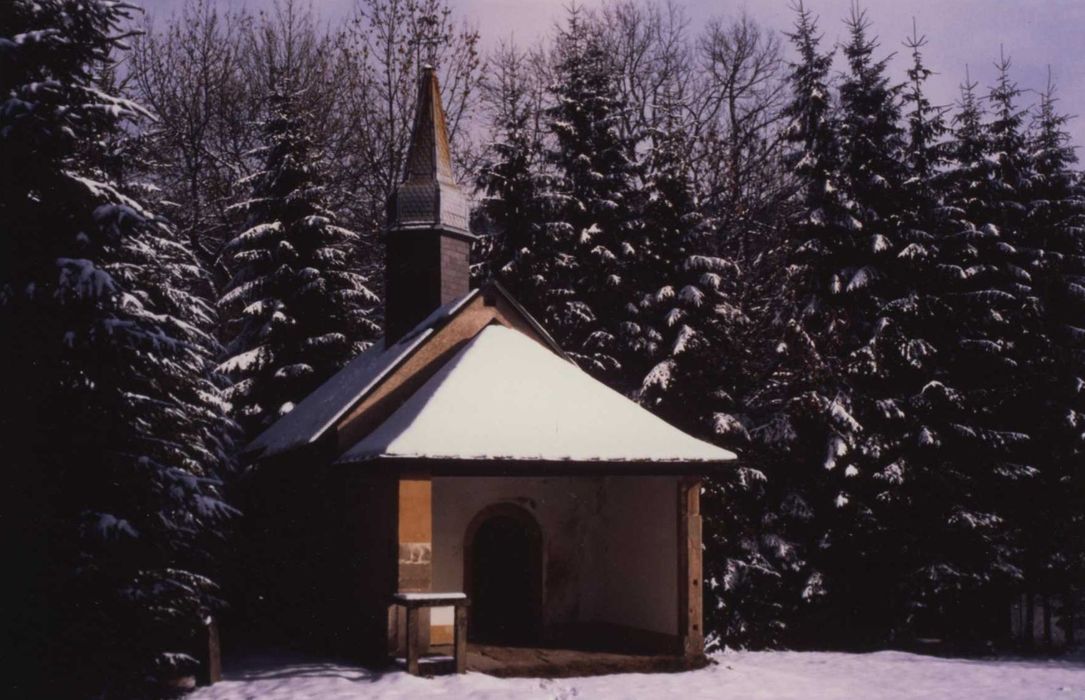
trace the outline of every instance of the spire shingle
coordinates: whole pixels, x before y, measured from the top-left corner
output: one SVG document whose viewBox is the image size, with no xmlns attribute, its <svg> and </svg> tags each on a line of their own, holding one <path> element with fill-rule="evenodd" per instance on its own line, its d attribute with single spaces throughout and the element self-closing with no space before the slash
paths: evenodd
<svg viewBox="0 0 1085 700">
<path fill-rule="evenodd" d="M 421 74 L 414 124 L 405 164 L 404 179 L 395 192 L 389 214 L 389 231 L 438 228 L 468 234 L 468 210 L 466 198 L 454 179 L 446 124 L 436 71 L 427 65 Z"/>
</svg>

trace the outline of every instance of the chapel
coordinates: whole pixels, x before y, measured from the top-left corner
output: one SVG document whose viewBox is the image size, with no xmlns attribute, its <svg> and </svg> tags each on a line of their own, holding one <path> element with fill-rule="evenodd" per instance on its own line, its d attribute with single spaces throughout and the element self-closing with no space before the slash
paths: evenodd
<svg viewBox="0 0 1085 700">
<path fill-rule="evenodd" d="M 260 524 L 252 536 L 256 570 L 264 572 L 261 613 L 297 630 L 299 643 L 371 663 L 400 659 L 414 673 L 452 648 L 457 671 L 473 664 L 475 649 L 527 648 L 646 653 L 686 668 L 703 662 L 700 489 L 703 476 L 733 466 L 733 453 L 686 435 L 578 368 L 536 320 L 496 282 L 470 288 L 468 201 L 455 179 L 436 72 L 426 67 L 420 79 L 415 119 L 403 179 L 387 207 L 385 335 L 251 442 L 253 485 L 247 512 Z M 494 651 L 482 670 L 501 671 L 501 656 Z"/>
</svg>

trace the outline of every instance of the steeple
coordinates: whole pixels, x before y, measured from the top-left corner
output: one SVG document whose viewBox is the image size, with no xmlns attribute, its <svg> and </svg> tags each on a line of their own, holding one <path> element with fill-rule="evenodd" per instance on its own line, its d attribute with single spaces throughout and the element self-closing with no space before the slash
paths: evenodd
<svg viewBox="0 0 1085 700">
<path fill-rule="evenodd" d="M 417 105 L 411 139 L 405 164 L 404 180 L 394 195 L 394 207 L 390 214 L 390 229 L 426 227 L 435 225 L 466 233 L 468 229 L 466 198 L 454 179 L 446 124 L 436 72 L 432 67 L 425 66 L 420 79 Z"/>
<path fill-rule="evenodd" d="M 389 201 L 386 243 L 386 344 L 393 343 L 438 307 L 469 292 L 469 258 L 471 235 L 469 231 L 467 199 L 454 178 L 447 129 L 436 71 L 427 65 L 421 75 L 413 128 L 404 168 L 404 177 Z"/>
</svg>

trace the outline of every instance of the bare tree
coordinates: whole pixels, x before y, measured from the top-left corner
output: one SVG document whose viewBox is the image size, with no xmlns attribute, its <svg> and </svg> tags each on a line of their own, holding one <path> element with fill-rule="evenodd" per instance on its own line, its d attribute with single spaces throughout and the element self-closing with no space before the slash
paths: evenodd
<svg viewBox="0 0 1085 700">
<path fill-rule="evenodd" d="M 683 9 L 672 0 L 661 3 L 652 3 L 635 0 L 619 0 L 603 7 L 601 15 L 594 18 L 614 61 L 619 93 L 627 107 L 623 121 L 624 137 L 636 143 L 650 137 L 663 118 L 678 119 L 683 123 L 696 121 L 693 86 L 695 77 L 692 45 L 688 35 L 689 21 Z M 682 108 L 677 115 L 668 108 L 665 118 L 659 107 L 665 95 L 668 103 L 680 104 Z"/>
<path fill-rule="evenodd" d="M 210 0 L 191 0 L 161 28 L 148 15 L 144 29 L 133 45 L 130 87 L 139 101 L 151 110 L 155 118 L 146 137 L 158 165 L 154 172 L 179 231 L 188 236 L 197 253 L 205 259 L 213 257 L 222 235 L 221 223 L 233 194 L 235 183 L 246 175 L 244 154 L 252 148 L 255 136 L 251 127 L 256 108 L 239 70 L 241 39 L 251 19 L 244 14 L 220 12 Z"/>
<path fill-rule="evenodd" d="M 339 151 L 351 180 L 349 190 L 356 199 L 351 205 L 358 219 L 367 219 L 370 231 L 381 228 L 384 204 L 402 175 L 402 162 L 410 135 L 418 74 L 423 65 L 432 64 L 438 68 L 450 137 L 461 164 L 469 134 L 467 125 L 474 116 L 478 103 L 481 60 L 478 50 L 479 33 L 468 25 L 455 23 L 446 0 L 359 0 L 354 17 L 337 40 L 344 98 L 341 108 L 343 142 Z"/>
<path fill-rule="evenodd" d="M 774 204 L 787 188 L 778 166 L 783 107 L 786 96 L 780 40 L 774 32 L 758 25 L 745 13 L 730 22 L 716 20 L 710 23 L 697 43 L 708 106 L 702 112 L 701 166 L 698 173 L 704 195 L 721 214 L 729 217 L 749 215 L 758 202 Z"/>
<path fill-rule="evenodd" d="M 454 22 L 447 0 L 359 0 L 354 19 L 342 27 L 321 27 L 309 0 L 278 0 L 268 12 L 221 11 L 212 0 L 189 0 L 179 13 L 163 21 L 147 18 L 144 34 L 136 42 L 132 67 L 133 92 L 156 116 L 148 137 L 158 162 L 154 177 L 173 206 L 179 229 L 189 236 L 207 264 L 214 260 L 231 222 L 230 206 L 245 196 L 269 94 L 285 90 L 306 107 L 309 135 L 327 186 L 327 201 L 348 226 L 362 233 L 372 254 L 361 258 L 370 266 L 379 256 L 376 244 L 383 221 L 384 205 L 402 172 L 402 160 L 410 132 L 418 71 L 425 62 L 438 64 L 450 131 L 462 163 L 473 173 L 469 124 L 476 114 L 480 68 L 477 31 Z"/>
<path fill-rule="evenodd" d="M 614 60 L 616 80 L 626 108 L 622 124 L 623 136 L 640 148 L 649 147 L 664 120 L 686 133 L 685 147 L 702 202 L 726 223 L 779 200 L 787 191 L 786 180 L 778 168 L 780 142 L 781 110 L 786 96 L 780 40 L 773 31 L 760 26 L 744 13 L 731 20 L 713 19 L 698 36 L 690 36 L 688 16 L 674 1 L 616 0 L 604 6 L 599 15 L 592 17 Z"/>
</svg>

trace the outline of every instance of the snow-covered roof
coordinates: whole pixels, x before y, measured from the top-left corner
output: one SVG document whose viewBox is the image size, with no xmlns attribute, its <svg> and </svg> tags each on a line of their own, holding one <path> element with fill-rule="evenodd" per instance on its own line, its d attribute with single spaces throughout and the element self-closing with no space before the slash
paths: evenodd
<svg viewBox="0 0 1085 700">
<path fill-rule="evenodd" d="M 521 332 L 493 324 L 480 332 L 375 430 L 352 447 L 339 459 L 339 463 L 354 463 L 380 457 L 459 460 L 515 460 L 579 462 L 723 462 L 735 459 L 735 454 L 685 434 L 597 380 Z"/>
<path fill-rule="evenodd" d="M 385 349 L 383 338 L 349 363 L 253 440 L 245 450 L 262 458 L 315 442 L 345 414 L 365 397 L 394 369 L 435 332 L 437 326 L 461 308 L 478 294 L 478 290 L 473 290 L 464 296 L 439 308 L 393 345 Z"/>
</svg>

